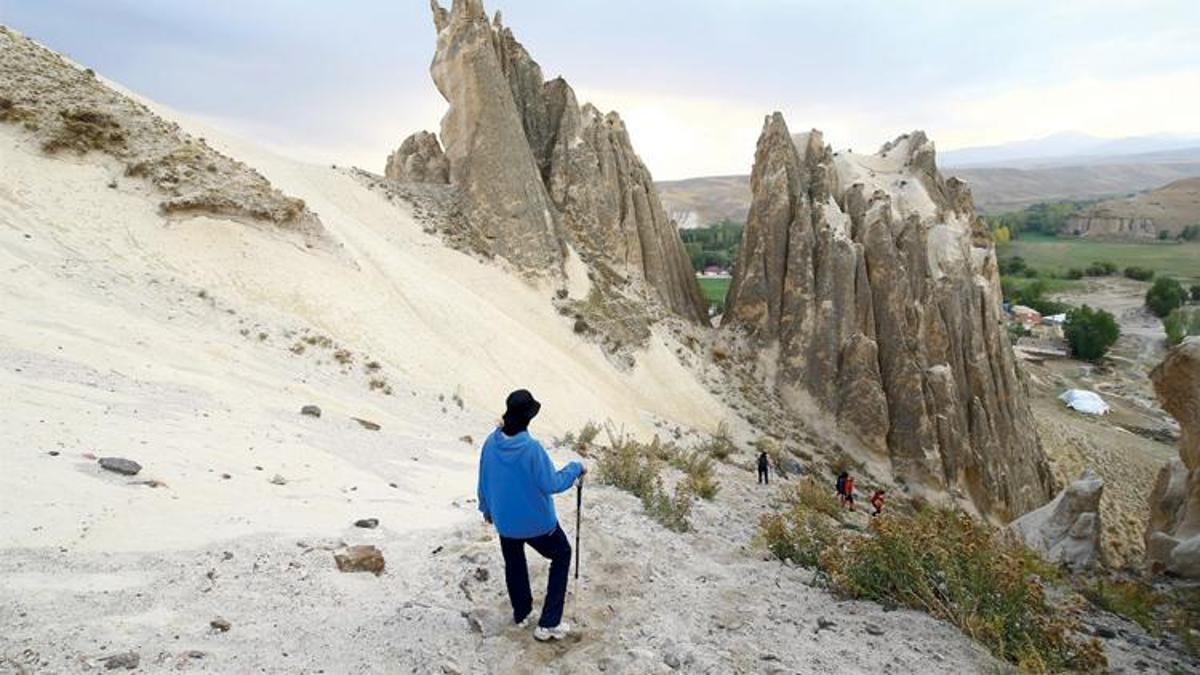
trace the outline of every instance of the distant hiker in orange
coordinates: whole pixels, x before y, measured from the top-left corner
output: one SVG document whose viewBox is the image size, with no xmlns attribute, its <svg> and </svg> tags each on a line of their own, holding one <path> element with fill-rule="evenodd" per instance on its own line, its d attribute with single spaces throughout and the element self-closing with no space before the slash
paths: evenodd
<svg viewBox="0 0 1200 675">
<path fill-rule="evenodd" d="M 844 484 L 844 502 L 849 510 L 854 511 L 854 480 L 853 476 L 847 475 Z"/>
<path fill-rule="evenodd" d="M 872 516 L 877 516 L 881 515 L 884 504 L 884 499 L 885 491 L 877 489 L 869 500 L 874 509 Z"/>
<path fill-rule="evenodd" d="M 763 450 L 758 457 L 757 461 L 758 481 L 759 484 L 769 484 L 769 459 L 768 454 Z"/>
</svg>

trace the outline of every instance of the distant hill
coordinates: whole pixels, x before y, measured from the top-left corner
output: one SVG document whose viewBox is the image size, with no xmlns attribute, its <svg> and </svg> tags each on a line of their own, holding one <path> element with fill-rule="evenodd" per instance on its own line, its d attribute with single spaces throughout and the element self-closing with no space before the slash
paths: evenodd
<svg viewBox="0 0 1200 675">
<path fill-rule="evenodd" d="M 1189 178 L 1176 181 L 1149 192 L 1126 198 L 1105 201 L 1068 220 L 1067 231 L 1080 236 L 1095 237 L 1129 237 L 1152 238 L 1165 231 L 1172 236 L 1178 235 L 1184 228 L 1193 225 L 1200 225 L 1200 178 Z"/>
<path fill-rule="evenodd" d="M 1122 139 L 1102 139 L 1080 134 L 1064 133 L 1037 140 L 938 153 L 938 162 L 945 174 L 957 176 L 970 183 L 977 207 L 983 214 L 1015 210 L 1044 201 L 1122 198 L 1186 178 L 1200 176 L 1200 141 L 1166 136 L 1133 137 Z M 743 222 L 750 203 L 749 176 L 724 176 L 695 178 L 657 183 L 665 206 L 682 227 L 696 227 L 725 220 Z M 985 160 L 995 162 L 991 165 L 977 164 Z"/>
</svg>

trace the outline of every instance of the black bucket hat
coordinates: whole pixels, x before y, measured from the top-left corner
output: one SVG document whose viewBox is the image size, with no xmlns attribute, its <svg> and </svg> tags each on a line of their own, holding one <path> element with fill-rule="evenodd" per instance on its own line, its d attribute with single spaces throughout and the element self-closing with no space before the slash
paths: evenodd
<svg viewBox="0 0 1200 675">
<path fill-rule="evenodd" d="M 505 423 L 526 424 L 534 418 L 540 410 L 541 405 L 528 390 L 520 389 L 510 393 L 506 400 L 506 411 L 503 416 Z"/>
</svg>

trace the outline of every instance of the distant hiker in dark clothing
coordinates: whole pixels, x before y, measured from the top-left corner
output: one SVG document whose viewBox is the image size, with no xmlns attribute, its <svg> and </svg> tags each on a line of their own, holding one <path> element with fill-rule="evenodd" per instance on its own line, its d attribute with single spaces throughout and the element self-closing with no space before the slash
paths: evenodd
<svg viewBox="0 0 1200 675">
<path fill-rule="evenodd" d="M 847 506 L 848 510 L 854 511 L 854 477 L 848 475 L 845 480 L 843 488 L 844 494 L 844 500 Z"/>
<path fill-rule="evenodd" d="M 758 484 L 769 484 L 769 459 L 768 454 L 763 450 L 758 457 L 757 463 L 758 479 Z"/>
<path fill-rule="evenodd" d="M 885 492 L 882 490 L 876 490 L 869 501 L 874 508 L 873 516 L 881 515 L 884 504 L 884 498 Z"/>
<path fill-rule="evenodd" d="M 508 396 L 502 425 L 487 438 L 480 457 L 478 492 L 479 507 L 485 520 L 495 526 L 499 535 L 505 567 L 505 579 L 515 622 L 522 627 L 526 626 L 532 613 L 532 597 L 525 554 L 526 544 L 551 561 L 546 597 L 534 636 L 539 641 L 562 639 L 569 633 L 569 625 L 561 620 L 565 602 L 572 551 L 569 541 L 559 525 L 552 496 L 570 489 L 587 470 L 578 462 L 572 462 L 557 472 L 544 447 L 527 432 L 528 423 L 539 413 L 540 405 L 527 390 L 517 390 Z"/>
<path fill-rule="evenodd" d="M 845 505 L 845 488 L 846 482 L 849 477 L 847 472 L 843 471 L 838 476 L 836 484 L 836 489 L 837 495 L 841 504 Z"/>
</svg>

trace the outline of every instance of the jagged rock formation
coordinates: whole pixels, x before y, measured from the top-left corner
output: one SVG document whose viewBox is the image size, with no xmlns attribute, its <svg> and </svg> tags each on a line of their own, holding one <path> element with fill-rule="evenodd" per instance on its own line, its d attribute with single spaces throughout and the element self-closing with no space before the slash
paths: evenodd
<svg viewBox="0 0 1200 675">
<path fill-rule="evenodd" d="M 1088 570 L 1104 563 L 1101 541 L 1100 503 L 1104 486 L 1103 480 L 1090 470 L 1086 470 L 1079 479 L 1066 487 L 1053 501 L 1019 518 L 1008 526 L 1009 531 L 1019 537 L 1022 542 L 1049 562 L 1057 564 L 1065 564 L 1074 570 Z"/>
<path fill-rule="evenodd" d="M 449 165 L 436 135 L 426 131 L 421 131 L 407 137 L 398 149 L 388 157 L 384 173 L 387 178 L 402 183 L 424 183 L 445 184 L 449 182 Z"/>
<path fill-rule="evenodd" d="M 433 79 L 450 106 L 441 126 L 450 182 L 462 190 L 470 207 L 470 220 L 492 244 L 496 253 L 527 270 L 557 274 L 571 244 L 588 263 L 601 264 L 619 275 L 649 286 L 665 306 L 678 315 L 697 321 L 706 320 L 704 305 L 675 225 L 665 214 L 648 170 L 635 154 L 623 122 L 614 112 L 604 115 L 590 105 L 580 107 L 570 86 L 561 78 L 546 82 L 539 67 L 498 16 L 489 21 L 480 0 L 455 0 L 450 11 L 431 1 L 439 41 L 432 68 Z"/>
<path fill-rule="evenodd" d="M 0 25 L 0 122 L 18 124 L 38 142 L 43 152 L 53 155 L 67 153 L 81 156 L 96 153 L 117 159 L 119 166 L 108 185 L 115 188 L 125 181 L 145 182 L 161 196 L 160 209 L 166 216 L 209 215 L 239 218 L 266 223 L 311 235 L 321 233 L 322 225 L 300 199 L 290 197 L 277 190 L 257 171 L 212 149 L 201 139 L 195 139 L 153 113 L 144 105 L 106 86 L 91 70 L 82 69 L 26 37 Z"/>
<path fill-rule="evenodd" d="M 1178 420 L 1181 430 L 1179 457 L 1164 466 L 1160 472 L 1150 499 L 1151 514 L 1146 533 L 1147 562 L 1153 571 L 1165 571 L 1192 578 L 1200 578 L 1200 337 L 1191 337 L 1169 351 L 1167 357 L 1151 373 L 1155 391 L 1164 409 Z"/>
<path fill-rule="evenodd" d="M 943 179 L 936 167 L 933 146 L 920 131 L 900 137 L 873 156 L 834 154 L 817 131 L 792 137 L 781 114 L 768 117 L 758 144 L 752 180 L 753 196 L 723 324 L 750 334 L 758 343 L 779 345 L 774 383 L 786 400 L 813 399 L 872 450 L 889 458 L 897 478 L 911 484 L 962 489 L 980 511 L 1005 521 L 1043 504 L 1053 495 L 1053 481 L 1035 431 L 1008 341 L 1000 322 L 1000 291 L 993 247 L 985 228 L 975 215 L 968 187 L 960 181 Z"/>
<path fill-rule="evenodd" d="M 1157 236 L 1158 228 L 1153 219 L 1142 217 L 1125 217 L 1102 211 L 1090 211 L 1083 214 L 1069 216 L 1065 231 L 1074 236 L 1097 238 L 1139 238 L 1152 239 Z"/>
</svg>

